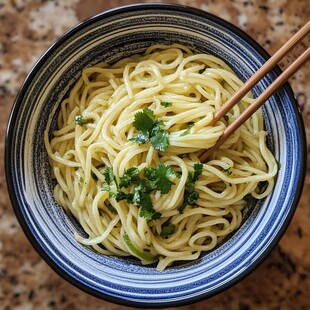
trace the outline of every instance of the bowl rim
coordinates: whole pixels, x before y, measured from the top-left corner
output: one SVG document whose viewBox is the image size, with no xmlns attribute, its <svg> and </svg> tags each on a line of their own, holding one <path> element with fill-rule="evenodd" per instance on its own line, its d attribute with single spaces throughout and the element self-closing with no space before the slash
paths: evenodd
<svg viewBox="0 0 310 310">
<path fill-rule="evenodd" d="M 181 306 L 188 305 L 209 298 L 226 290 L 239 282 L 255 270 L 269 255 L 281 239 L 288 227 L 296 210 L 303 188 L 306 173 L 306 169 L 300 169 L 302 170 L 298 177 L 297 190 L 286 218 L 275 237 L 268 247 L 248 268 L 244 270 L 237 276 L 221 286 L 214 289 L 210 292 L 204 293 L 197 296 L 180 300 L 156 303 L 150 303 L 142 301 L 133 301 L 111 296 L 105 293 L 97 291 L 83 284 L 60 268 L 47 254 L 41 245 L 37 242 L 23 217 L 14 188 L 13 178 L 10 172 L 10 168 L 12 149 L 11 141 L 13 137 L 15 124 L 19 110 L 23 102 L 23 98 L 32 80 L 41 66 L 50 55 L 69 38 L 86 26 L 117 14 L 148 9 L 157 10 L 163 9 L 173 11 L 187 13 L 208 19 L 223 26 L 239 36 L 258 52 L 263 59 L 266 60 L 271 57 L 263 47 L 244 31 L 227 21 L 213 14 L 191 6 L 178 4 L 166 3 L 137 3 L 118 7 L 110 9 L 83 20 L 76 25 L 72 27 L 51 44 L 48 48 L 38 59 L 32 67 L 22 84 L 13 104 L 7 125 L 5 141 L 5 175 L 7 183 L 7 187 L 14 212 L 26 236 L 35 250 L 55 272 L 67 281 L 88 294 L 107 301 L 126 306 L 142 308 L 149 307 L 157 308 Z M 293 105 L 301 141 L 300 150 L 302 161 L 300 167 L 306 167 L 307 160 L 307 153 L 305 129 L 300 107 L 288 82 L 282 86 Z M 282 72 L 280 68 L 276 66 L 273 71 L 278 75 Z"/>
</svg>

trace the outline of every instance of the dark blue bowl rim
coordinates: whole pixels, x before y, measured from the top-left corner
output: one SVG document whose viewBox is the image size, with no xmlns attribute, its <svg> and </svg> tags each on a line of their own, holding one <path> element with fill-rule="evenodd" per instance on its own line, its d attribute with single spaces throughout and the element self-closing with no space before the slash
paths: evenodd
<svg viewBox="0 0 310 310">
<path fill-rule="evenodd" d="M 223 26 L 238 35 L 257 51 L 266 60 L 271 56 L 253 39 L 243 31 L 230 23 L 212 14 L 199 9 L 184 5 L 165 3 L 147 3 L 142 4 L 133 4 L 112 9 L 98 14 L 81 22 L 57 39 L 37 61 L 25 79 L 15 99 L 9 119 L 7 127 L 5 145 L 5 172 L 8 190 L 9 194 L 15 214 L 26 236 L 34 248 L 53 270 L 70 283 L 89 294 L 107 301 L 131 307 L 152 308 L 172 307 L 188 305 L 205 299 L 211 297 L 224 291 L 231 287 L 246 277 L 262 263 L 278 243 L 287 229 L 295 212 L 302 192 L 306 171 L 307 154 L 306 147 L 306 139 L 305 130 L 300 108 L 295 98 L 290 86 L 287 82 L 283 87 L 293 105 L 296 117 L 301 140 L 300 151 L 301 170 L 298 179 L 296 195 L 292 201 L 288 215 L 276 236 L 269 246 L 251 266 L 227 283 L 207 293 L 183 300 L 158 303 L 137 302 L 133 301 L 120 299 L 92 289 L 84 285 L 76 279 L 70 276 L 63 270 L 52 260 L 48 256 L 42 247 L 35 239 L 32 234 L 23 217 L 14 189 L 14 184 L 11 172 L 11 141 L 13 137 L 15 123 L 19 109 L 23 102 L 23 98 L 29 85 L 41 66 L 49 56 L 71 36 L 84 27 L 107 17 L 113 16 L 121 13 L 144 10 L 146 9 L 159 10 L 163 9 L 168 10 L 188 13 L 208 19 Z M 281 69 L 275 66 L 274 71 L 277 75 L 281 75 Z"/>
</svg>

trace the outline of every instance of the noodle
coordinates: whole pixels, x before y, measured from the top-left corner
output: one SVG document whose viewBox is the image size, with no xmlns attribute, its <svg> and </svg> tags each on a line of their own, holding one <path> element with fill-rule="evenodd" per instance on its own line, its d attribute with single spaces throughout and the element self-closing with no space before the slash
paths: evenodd
<svg viewBox="0 0 310 310">
<path fill-rule="evenodd" d="M 245 97 L 222 119 L 212 126 L 213 113 L 243 84 L 226 64 L 214 56 L 202 54 L 194 54 L 186 47 L 179 45 L 155 45 L 148 48 L 144 54 L 124 59 L 111 66 L 103 62 L 83 70 L 81 77 L 70 93 L 69 97 L 62 102 L 57 124 L 58 129 L 53 132 L 53 138 L 49 141 L 47 129 L 45 133 L 45 144 L 57 183 L 54 190 L 55 199 L 64 209 L 75 216 L 88 236 L 84 238 L 75 233 L 76 240 L 106 255 L 127 256 L 132 255 L 140 259 L 143 264 L 157 263 L 157 269 L 162 270 L 177 261 L 196 260 L 204 251 L 210 251 L 230 233 L 238 228 L 242 221 L 242 211 L 250 194 L 254 199 L 262 199 L 272 191 L 278 164 L 265 144 L 267 134 L 264 130 L 262 111 L 258 111 L 227 140 L 204 165 L 199 162 L 200 151 L 214 145 L 228 124 L 234 121 L 253 100 L 250 93 Z"/>
</svg>

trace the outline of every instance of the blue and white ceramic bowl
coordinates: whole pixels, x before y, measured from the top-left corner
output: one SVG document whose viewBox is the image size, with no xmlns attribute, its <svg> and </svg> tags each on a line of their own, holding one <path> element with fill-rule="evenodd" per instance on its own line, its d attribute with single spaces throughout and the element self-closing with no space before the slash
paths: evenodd
<svg viewBox="0 0 310 310">
<path fill-rule="evenodd" d="M 220 292 L 239 281 L 257 266 L 267 255 L 279 240 L 291 220 L 301 193 L 305 172 L 305 140 L 304 129 L 298 106 L 288 84 L 268 100 L 264 107 L 265 126 L 269 133 L 269 145 L 281 165 L 274 191 L 269 197 L 253 206 L 247 213 L 241 228 L 217 248 L 196 261 L 169 268 L 161 273 L 154 268 L 142 266 L 135 260 L 103 256 L 76 242 L 73 235 L 74 230 L 81 230 L 80 226 L 54 201 L 50 167 L 43 141 L 43 132 L 48 125 L 52 133 L 60 103 L 70 90 L 84 68 L 104 60 L 111 63 L 131 54 L 143 52 L 147 47 L 155 43 L 181 43 L 196 51 L 214 54 L 228 63 L 244 82 L 269 58 L 262 48 L 244 33 L 230 24 L 205 12 L 182 6 L 158 4 L 145 4 L 125 7 L 105 12 L 83 22 L 65 34 L 41 57 L 27 77 L 17 97 L 8 126 L 6 145 L 6 173 L 9 192 L 16 215 L 25 233 L 35 248 L 52 268 L 71 283 L 91 294 L 109 301 L 132 306 L 151 307 L 178 306 L 201 300 Z M 275 69 L 254 88 L 254 96 L 258 95 L 279 73 L 280 69 Z"/>
</svg>

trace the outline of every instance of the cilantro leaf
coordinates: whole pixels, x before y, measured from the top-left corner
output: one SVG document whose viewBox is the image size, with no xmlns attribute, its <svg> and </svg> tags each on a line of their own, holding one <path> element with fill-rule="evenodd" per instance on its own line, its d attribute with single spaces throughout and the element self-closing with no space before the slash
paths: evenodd
<svg viewBox="0 0 310 310">
<path fill-rule="evenodd" d="M 188 176 L 187 183 L 185 187 L 185 188 L 187 192 L 191 192 L 194 191 L 195 185 L 195 183 L 193 175 L 190 171 L 188 174 Z"/>
<path fill-rule="evenodd" d="M 122 200 L 127 200 L 127 202 L 132 203 L 132 198 L 133 194 L 131 193 L 126 193 L 120 190 L 116 191 L 118 192 L 114 192 L 110 189 L 109 185 L 108 187 L 102 187 L 101 190 L 104 191 L 108 191 L 109 193 L 109 198 L 113 198 L 114 199 L 118 202 Z"/>
<path fill-rule="evenodd" d="M 168 107 L 172 106 L 172 102 L 161 102 L 161 104 L 160 102 L 161 106 Z"/>
<path fill-rule="evenodd" d="M 151 198 L 148 192 L 142 182 L 134 187 L 134 191 L 132 199 L 133 203 L 135 203 L 139 205 L 143 205 L 147 207 L 152 204 Z"/>
<path fill-rule="evenodd" d="M 195 163 L 194 166 L 194 174 L 193 181 L 195 182 L 202 173 L 203 168 L 203 164 L 201 163 Z"/>
<path fill-rule="evenodd" d="M 188 124 L 188 129 L 183 132 L 180 136 L 185 136 L 189 134 L 190 134 L 191 129 L 194 125 L 194 123 L 192 122 Z"/>
<path fill-rule="evenodd" d="M 184 200 L 182 204 L 178 209 L 177 209 L 181 215 L 183 213 L 187 205 L 187 202 L 186 204 Z"/>
<path fill-rule="evenodd" d="M 154 148 L 159 151 L 163 151 L 167 150 L 170 144 L 169 139 L 169 135 L 168 131 L 163 129 L 160 129 L 152 132 L 153 134 L 150 140 L 151 143 Z"/>
<path fill-rule="evenodd" d="M 175 174 L 172 168 L 165 164 L 161 163 L 162 164 L 159 164 L 157 168 L 149 167 L 151 168 L 145 168 L 144 173 L 145 177 L 150 181 L 153 181 L 156 188 L 154 189 L 160 190 L 162 194 L 166 194 L 167 193 L 171 190 L 171 186 L 175 184 L 175 183 L 169 180 L 170 177 L 175 175 Z"/>
<path fill-rule="evenodd" d="M 157 190 L 161 191 L 162 195 L 168 193 L 174 183 L 169 179 L 173 176 L 177 176 L 171 167 L 166 164 L 162 163 L 155 167 L 146 168 L 143 170 L 144 174 L 144 179 L 139 176 L 140 171 L 137 167 L 133 167 L 126 170 L 124 174 L 120 178 L 120 183 L 116 181 L 111 167 L 107 167 L 104 171 L 105 181 L 106 185 L 100 189 L 109 192 L 109 198 L 117 199 L 116 201 L 126 200 L 128 203 L 140 206 L 139 215 L 147 220 L 155 220 L 161 218 L 161 213 L 157 212 L 153 207 L 151 196 L 152 191 Z M 112 191 L 109 185 L 114 180 L 116 187 L 116 192 Z M 128 188 L 125 192 L 119 189 L 122 188 Z"/>
<path fill-rule="evenodd" d="M 153 206 L 150 194 L 153 189 L 149 186 L 148 182 L 139 178 L 131 189 L 131 193 L 126 193 L 120 190 L 111 197 L 114 198 L 118 201 L 125 200 L 130 203 L 140 206 L 139 215 L 147 220 L 153 220 L 161 218 L 161 213 L 156 212 L 153 208 Z"/>
<path fill-rule="evenodd" d="M 196 202 L 199 198 L 199 194 L 195 189 L 195 183 L 198 179 L 198 177 L 202 174 L 203 164 L 201 163 L 195 163 L 194 166 L 194 173 L 189 173 L 188 176 L 187 183 L 185 187 L 184 197 L 182 205 L 178 208 L 179 213 L 182 214 L 187 205 L 195 205 Z"/>
<path fill-rule="evenodd" d="M 152 208 L 147 208 L 143 207 L 145 208 L 141 208 L 139 214 L 140 216 L 145 218 L 147 220 L 155 220 L 160 218 L 161 217 L 161 213 L 154 211 L 154 209 Z"/>
<path fill-rule="evenodd" d="M 113 181 L 115 180 L 115 175 L 114 177 L 113 169 L 110 167 L 106 167 L 103 172 L 104 178 L 105 176 L 105 181 L 108 185 Z"/>
<path fill-rule="evenodd" d="M 141 251 L 137 248 L 135 246 L 132 242 L 127 234 L 123 234 L 123 239 L 125 243 L 134 255 L 141 259 L 151 263 L 158 261 L 158 258 L 144 251 L 144 252 Z"/>
<path fill-rule="evenodd" d="M 82 126 L 83 126 L 89 123 L 93 123 L 95 121 L 92 119 L 84 119 L 82 115 L 78 115 L 76 116 L 75 117 L 75 124 Z"/>
<path fill-rule="evenodd" d="M 153 220 L 158 219 L 161 217 L 161 213 L 155 211 L 153 208 L 150 194 L 142 192 L 138 192 L 140 193 L 136 196 L 139 196 L 139 202 L 137 201 L 140 206 L 140 210 L 139 215 L 147 220 Z"/>
<path fill-rule="evenodd" d="M 142 132 L 144 136 L 148 136 L 149 133 L 152 129 L 154 125 L 155 121 L 154 115 L 153 111 L 147 108 L 146 108 L 142 110 L 144 111 L 137 112 L 134 117 L 134 121 L 133 124 L 134 126 L 137 130 Z"/>
<path fill-rule="evenodd" d="M 137 112 L 134 117 L 134 121 L 133 124 L 135 128 L 139 131 L 137 136 L 129 140 L 136 142 L 140 144 L 144 144 L 145 142 L 149 140 L 155 149 L 159 151 L 166 151 L 170 144 L 169 141 L 169 134 L 167 130 L 161 128 L 163 122 L 155 119 L 153 111 L 147 108 L 143 109 L 143 111 Z"/>
<path fill-rule="evenodd" d="M 182 174 L 182 171 L 175 171 L 175 174 L 177 178 L 181 178 Z"/>
<path fill-rule="evenodd" d="M 162 225 L 162 230 L 160 234 L 161 237 L 163 238 L 167 238 L 167 237 L 175 232 L 176 228 L 174 224 L 168 222 Z"/>
<path fill-rule="evenodd" d="M 133 167 L 126 170 L 126 171 L 120 179 L 119 187 L 121 188 L 124 187 L 126 188 L 130 186 L 132 182 L 137 182 L 139 179 L 139 175 L 138 177 L 139 171 L 137 167 Z"/>
<path fill-rule="evenodd" d="M 137 136 L 133 138 L 129 139 L 129 141 L 131 141 L 135 142 L 139 144 L 144 144 L 149 139 L 148 136 L 144 135 L 144 133 L 140 132 L 139 132 Z"/>
<path fill-rule="evenodd" d="M 199 193 L 197 191 L 193 191 L 191 192 L 186 192 L 185 198 L 185 202 L 186 201 L 188 205 L 194 205 L 196 201 L 199 197 Z"/>
<path fill-rule="evenodd" d="M 122 201 L 120 200 L 124 200 L 126 199 L 127 201 L 128 196 L 129 195 L 122 191 L 117 191 L 117 193 L 116 193 L 114 198 L 115 198 L 117 202 Z"/>
<path fill-rule="evenodd" d="M 103 186 L 101 189 L 101 191 L 108 191 L 109 193 L 110 189 L 110 186 Z"/>
</svg>

